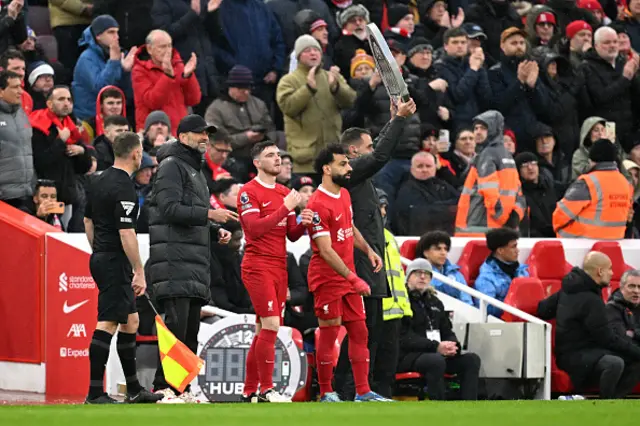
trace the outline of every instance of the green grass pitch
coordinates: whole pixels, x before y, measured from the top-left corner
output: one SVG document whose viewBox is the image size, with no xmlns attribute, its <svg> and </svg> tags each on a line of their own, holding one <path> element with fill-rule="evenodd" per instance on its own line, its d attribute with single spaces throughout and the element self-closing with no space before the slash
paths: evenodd
<svg viewBox="0 0 640 426">
<path fill-rule="evenodd" d="M 220 404 L 133 406 L 129 405 L 107 406 L 60 405 L 40 406 L 0 406 L 0 425 L 13 426 L 52 426 L 56 425 L 73 426 L 131 426 L 135 425 L 164 426 L 210 425 L 219 426 L 285 426 L 295 424 L 302 426 L 377 426 L 422 426 L 427 425 L 450 426 L 460 425 L 469 426 L 525 426 L 610 425 L 614 426 L 637 425 L 640 420 L 640 400 L 620 401 L 503 401 L 481 402 L 438 402 L 356 403 L 326 404 L 316 403 L 276 404 Z"/>
</svg>

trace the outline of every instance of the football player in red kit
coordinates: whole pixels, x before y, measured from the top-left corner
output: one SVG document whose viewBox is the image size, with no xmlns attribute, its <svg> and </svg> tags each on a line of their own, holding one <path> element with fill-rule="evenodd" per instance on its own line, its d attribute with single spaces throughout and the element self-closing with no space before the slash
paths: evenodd
<svg viewBox="0 0 640 426">
<path fill-rule="evenodd" d="M 257 317 L 256 332 L 246 359 L 246 371 L 243 400 L 247 402 L 291 402 L 290 398 L 282 395 L 275 390 L 272 379 L 274 369 L 276 336 L 282 319 L 288 288 L 286 237 L 295 242 L 304 234 L 306 225 L 310 224 L 313 217 L 311 210 L 304 210 L 301 214 L 301 223 L 297 224 L 295 209 L 301 200 L 300 194 L 296 191 L 276 183 L 276 176 L 280 173 L 281 161 L 278 148 L 272 141 L 257 143 L 252 149 L 253 162 L 258 171 L 257 177 L 242 187 L 238 200 L 238 211 L 246 242 L 244 255 L 241 267 L 242 279 L 251 299 Z"/>
<path fill-rule="evenodd" d="M 354 247 L 366 253 L 377 273 L 382 267 L 382 260 L 367 243 L 353 223 L 353 214 L 349 192 L 343 188 L 350 178 L 351 168 L 345 150 L 339 145 L 330 145 L 321 151 L 314 164 L 315 171 L 322 176 L 322 182 L 309 201 L 307 207 L 313 211 L 312 221 L 308 226 L 313 252 L 308 271 L 309 290 L 314 294 L 315 313 L 319 321 L 319 341 L 316 349 L 318 364 L 318 379 L 322 402 L 340 402 L 340 397 L 332 390 L 334 347 L 341 325 L 345 326 L 349 335 L 348 350 L 356 388 L 356 401 L 391 401 L 370 390 L 368 378 L 369 368 L 368 332 L 365 322 L 366 316 L 362 295 L 370 295 L 370 286 L 355 274 Z"/>
</svg>

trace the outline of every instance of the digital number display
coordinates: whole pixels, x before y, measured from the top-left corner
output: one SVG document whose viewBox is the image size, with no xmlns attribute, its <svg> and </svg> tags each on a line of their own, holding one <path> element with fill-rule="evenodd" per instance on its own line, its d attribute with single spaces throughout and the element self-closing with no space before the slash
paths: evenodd
<svg viewBox="0 0 640 426">
<path fill-rule="evenodd" d="M 208 382 L 244 382 L 245 374 L 246 357 L 249 349 L 233 348 L 208 348 L 205 353 L 205 380 Z M 283 372 L 283 361 L 284 355 L 282 349 L 276 347 L 275 354 L 275 361 L 273 379 L 274 383 L 278 383 L 282 380 Z"/>
</svg>

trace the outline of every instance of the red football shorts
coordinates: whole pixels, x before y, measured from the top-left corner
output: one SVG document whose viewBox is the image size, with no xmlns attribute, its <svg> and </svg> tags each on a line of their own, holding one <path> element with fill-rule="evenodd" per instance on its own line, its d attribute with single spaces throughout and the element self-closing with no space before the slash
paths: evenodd
<svg viewBox="0 0 640 426">
<path fill-rule="evenodd" d="M 263 267 L 257 266 L 253 266 L 250 268 L 242 268 L 242 280 L 248 292 L 258 321 L 262 317 L 266 317 L 279 316 L 282 325 L 288 287 L 288 274 L 285 264 L 278 267 L 268 266 Z"/>
<path fill-rule="evenodd" d="M 327 287 L 320 285 L 313 294 L 314 296 L 314 310 L 317 318 L 323 320 L 329 320 L 342 317 L 342 323 L 361 320 L 365 320 L 366 316 L 363 297 L 359 294 L 351 292 L 346 294 L 336 291 L 335 287 Z"/>
</svg>

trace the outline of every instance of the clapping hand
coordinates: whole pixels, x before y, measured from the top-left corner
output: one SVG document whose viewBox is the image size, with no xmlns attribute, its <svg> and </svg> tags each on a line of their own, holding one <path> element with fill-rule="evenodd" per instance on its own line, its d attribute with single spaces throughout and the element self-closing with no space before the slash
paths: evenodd
<svg viewBox="0 0 640 426">
<path fill-rule="evenodd" d="M 183 76 L 184 78 L 188 78 L 192 75 L 195 70 L 197 66 L 197 58 L 196 54 L 192 52 L 191 56 L 188 62 L 185 64 L 183 72 Z"/>
</svg>

